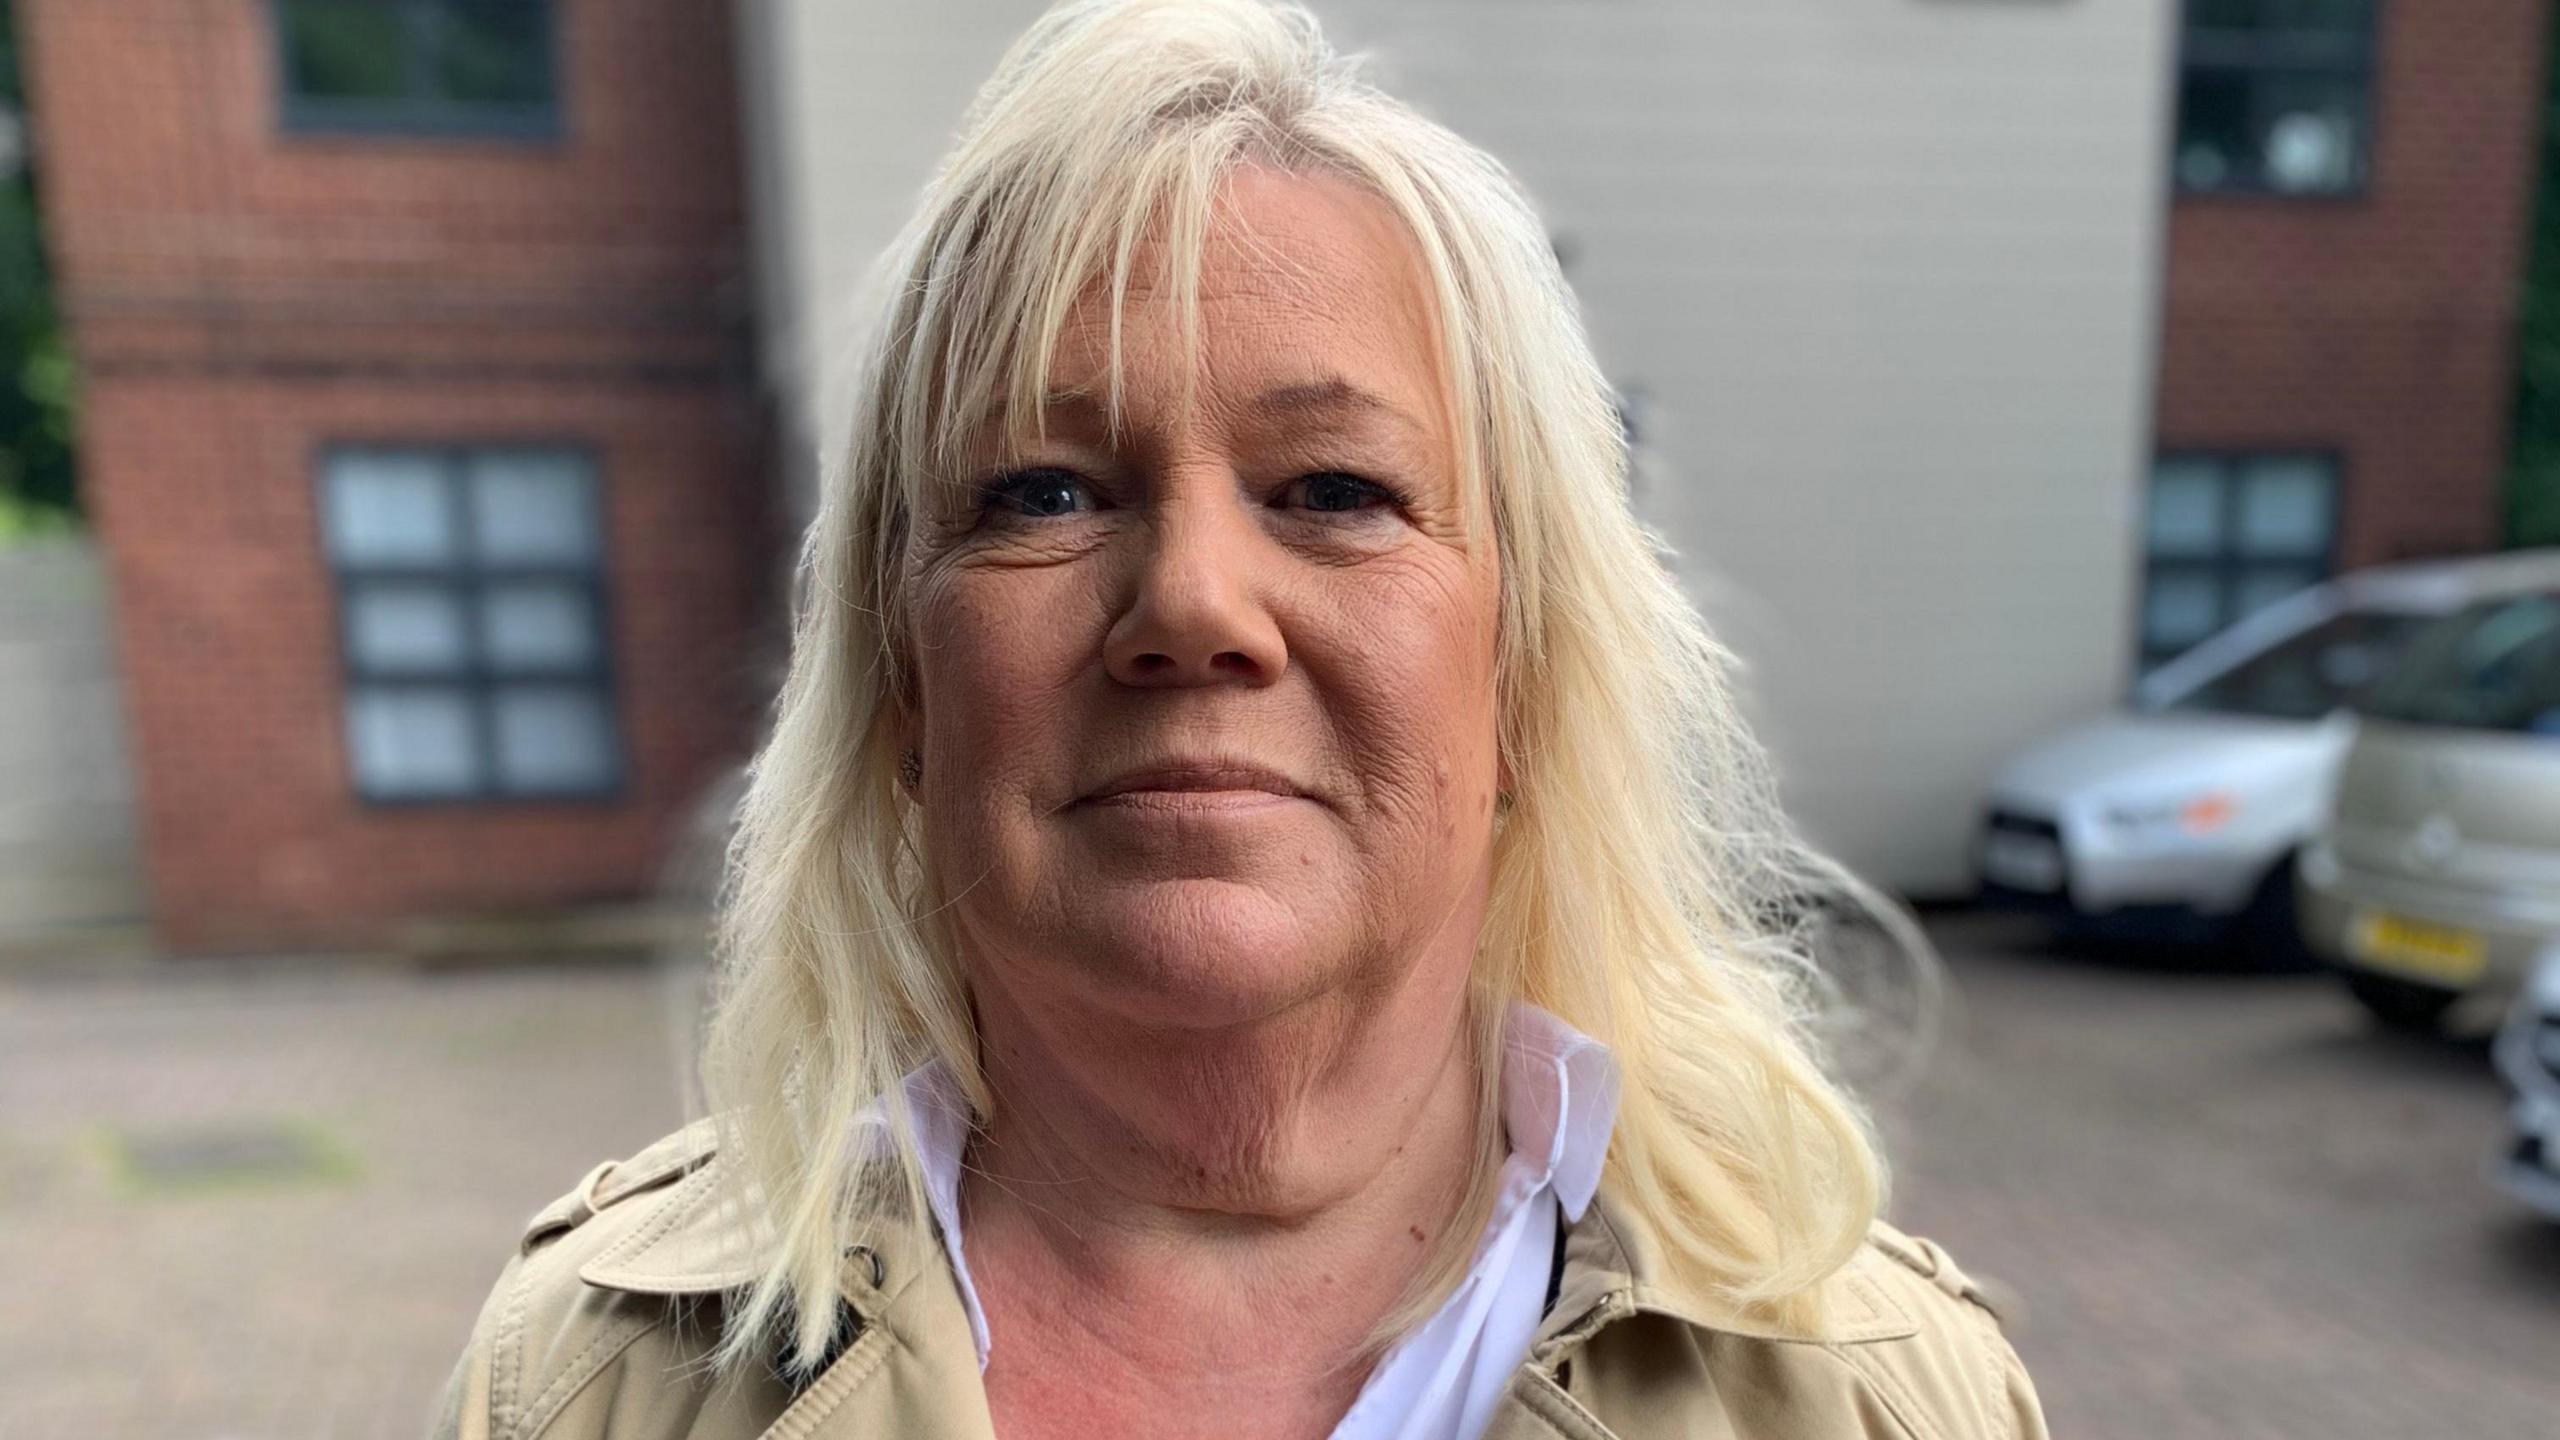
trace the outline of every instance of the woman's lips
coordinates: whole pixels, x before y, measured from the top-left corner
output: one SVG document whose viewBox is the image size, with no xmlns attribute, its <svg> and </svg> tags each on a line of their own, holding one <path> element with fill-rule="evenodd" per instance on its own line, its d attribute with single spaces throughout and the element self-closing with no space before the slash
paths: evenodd
<svg viewBox="0 0 2560 1440">
<path fill-rule="evenodd" d="M 1227 811 L 1263 808 L 1308 798 L 1302 789 L 1277 772 L 1259 766 L 1227 762 L 1201 762 L 1150 766 L 1121 774 L 1082 797 L 1078 804 L 1129 809 L 1175 811 Z"/>
</svg>

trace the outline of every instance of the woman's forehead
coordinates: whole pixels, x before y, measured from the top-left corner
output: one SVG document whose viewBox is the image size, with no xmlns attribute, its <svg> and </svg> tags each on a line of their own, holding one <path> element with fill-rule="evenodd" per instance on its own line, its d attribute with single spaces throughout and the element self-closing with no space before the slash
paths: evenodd
<svg viewBox="0 0 2560 1440">
<path fill-rule="evenodd" d="M 1048 359 L 1043 409 L 1063 420 L 1081 404 L 1108 413 L 1116 397 L 1124 424 L 1155 427 L 1172 420 L 1165 407 L 1185 403 L 1215 417 L 1242 420 L 1274 417 L 1310 424 L 1387 428 L 1446 443 L 1448 398 L 1425 268 L 1407 231 L 1383 200 L 1346 180 L 1248 169 L 1235 174 L 1221 191 L 1194 246 L 1186 248 L 1159 229 L 1133 251 L 1124 288 L 1105 275 L 1086 283 L 1066 315 Z"/>
</svg>

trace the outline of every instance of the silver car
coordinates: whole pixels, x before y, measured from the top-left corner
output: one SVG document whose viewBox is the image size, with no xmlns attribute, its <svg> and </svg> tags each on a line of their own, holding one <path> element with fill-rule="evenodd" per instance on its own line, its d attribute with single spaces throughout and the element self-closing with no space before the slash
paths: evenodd
<svg viewBox="0 0 2560 1440">
<path fill-rule="evenodd" d="M 2053 735 L 2016 756 L 1991 782 L 1977 857 L 1985 899 L 2035 909 L 2074 925 L 2124 924 L 2201 940 L 2232 934 L 2273 960 L 2297 950 L 2292 874 L 2294 858 L 2315 827 L 2349 734 L 2340 714 L 2351 698 L 2395 662 L 2411 635 L 2469 600 L 2471 561 L 2380 567 L 2348 574 L 2282 599 L 2198 645 L 2142 679 L 2127 707 Z"/>
<path fill-rule="evenodd" d="M 2302 932 L 2316 953 L 2338 964 L 2356 996 L 2387 1024 L 2411 1027 L 2495 1024 L 2536 958 L 2560 937 L 2560 549 L 2500 556 L 2480 573 L 2477 600 L 2415 638 L 2404 661 L 2361 701 L 2326 823 L 2299 866 Z"/>
</svg>

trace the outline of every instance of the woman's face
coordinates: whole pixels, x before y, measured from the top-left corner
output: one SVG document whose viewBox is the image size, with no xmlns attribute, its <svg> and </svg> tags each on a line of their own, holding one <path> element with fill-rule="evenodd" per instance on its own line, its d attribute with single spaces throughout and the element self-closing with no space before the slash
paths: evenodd
<svg viewBox="0 0 2560 1440">
<path fill-rule="evenodd" d="M 1315 997 L 1382 993 L 1422 968 L 1461 985 L 1483 912 L 1497 775 L 1494 666 L 1499 582 L 1489 542 L 1469 546 L 1421 271 L 1389 209 L 1346 182 L 1246 171 L 1230 186 L 1202 257 L 1197 387 L 1187 407 L 1168 296 L 1133 285 L 1123 318 L 1123 431 L 1105 430 L 1108 304 L 1079 306 L 1054 357 L 1046 442 L 1024 450 L 985 436 L 971 471 L 919 521 L 909 566 L 919 700 L 906 725 L 924 765 L 918 789 L 930 862 L 958 924 L 970 982 L 1033 1015 L 1099 1008 L 1135 1023 L 1208 1027 L 1260 1019 Z"/>
</svg>

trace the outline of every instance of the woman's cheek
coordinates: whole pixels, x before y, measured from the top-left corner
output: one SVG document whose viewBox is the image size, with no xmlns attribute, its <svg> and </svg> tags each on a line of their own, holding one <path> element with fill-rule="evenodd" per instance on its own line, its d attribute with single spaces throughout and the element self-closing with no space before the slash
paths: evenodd
<svg viewBox="0 0 2560 1440">
<path fill-rule="evenodd" d="M 942 674 L 960 701 L 999 700 L 1015 688 L 1044 689 L 1054 686 L 1060 673 L 1072 673 L 1081 660 L 1099 658 L 1099 632 L 1084 622 L 1094 608 L 1094 581 L 1086 566 L 1048 567 L 958 564 L 941 571 L 919 587 L 916 607 L 919 654 L 926 675 Z"/>
<path fill-rule="evenodd" d="M 1495 767 L 1494 605 L 1492 587 L 1446 556 L 1437 564 L 1404 561 L 1395 571 L 1342 572 L 1341 583 L 1320 609 L 1338 622 L 1325 626 L 1322 641 L 1300 647 L 1305 664 L 1331 671 L 1328 708 L 1394 832 L 1372 838 L 1379 849 L 1420 840 L 1434 847 L 1467 840 L 1471 819 L 1489 814 Z"/>
<path fill-rule="evenodd" d="M 942 830 L 936 848 L 981 846 L 998 838 L 990 826 L 1017 812 L 1037 810 L 1068 777 L 1073 757 L 1063 752 L 1077 728 L 1065 708 L 1072 703 L 1077 678 L 1098 653 L 1098 634 L 1086 620 L 1091 607 L 1080 586 L 1051 571 L 985 570 L 949 574 L 919 594 L 915 610 L 920 682 L 919 743 L 926 752 L 928 828 Z"/>
</svg>

